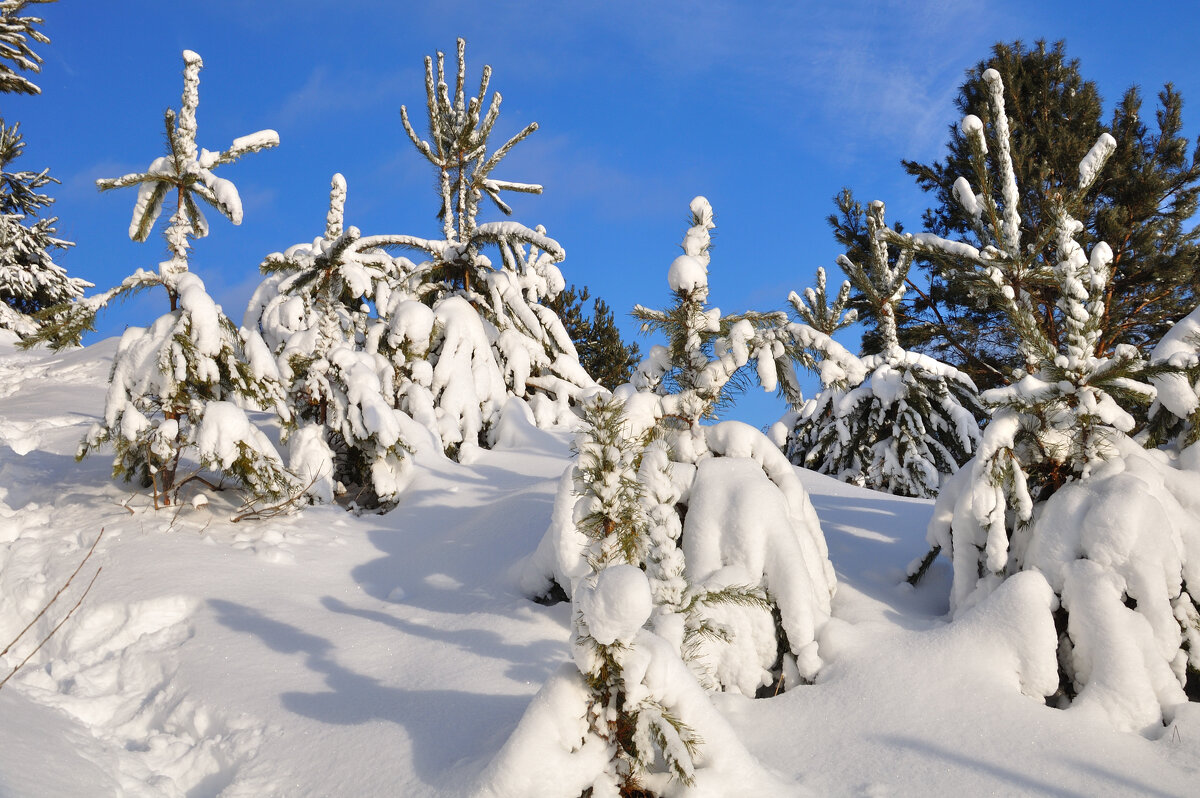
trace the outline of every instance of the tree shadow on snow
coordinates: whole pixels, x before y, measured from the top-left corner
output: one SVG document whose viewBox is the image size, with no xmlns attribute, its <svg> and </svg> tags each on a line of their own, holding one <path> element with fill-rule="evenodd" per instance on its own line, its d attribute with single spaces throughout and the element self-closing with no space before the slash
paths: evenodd
<svg viewBox="0 0 1200 798">
<path fill-rule="evenodd" d="M 447 629 L 416 623 L 378 611 L 352 607 L 339 599 L 327 596 L 321 600 L 322 605 L 333 612 L 354 616 L 386 625 L 402 633 L 444 643 L 474 655 L 500 660 L 509 664 L 504 674 L 512 680 L 537 684 L 544 683 L 567 657 L 565 640 L 541 640 L 522 645 L 509 643 L 502 635 L 487 629 Z"/>
<path fill-rule="evenodd" d="M 897 498 L 888 498 L 888 494 L 877 493 L 868 498 L 811 494 L 810 498 L 819 517 L 829 550 L 829 555 L 840 581 L 847 582 L 866 596 L 904 611 L 888 614 L 899 625 L 913 630 L 928 628 L 928 624 L 905 616 L 919 616 L 926 620 L 943 616 L 949 611 L 950 569 L 940 558 L 914 591 L 905 584 L 907 565 L 928 551 L 925 532 L 933 504 Z"/>
<path fill-rule="evenodd" d="M 384 556 L 353 568 L 352 576 L 368 596 L 392 601 L 399 587 L 405 604 L 435 611 L 456 613 L 495 610 L 498 603 L 522 597 L 511 570 L 518 562 L 534 552 L 549 522 L 556 480 L 541 478 L 514 479 L 510 471 L 474 466 L 475 478 L 486 475 L 486 479 L 470 483 L 415 485 L 405 495 L 400 505 L 384 516 L 367 532 L 369 540 Z"/>
<path fill-rule="evenodd" d="M 923 758 L 944 760 L 957 768 L 977 773 L 981 781 L 975 785 L 979 792 L 1009 793 L 1034 796 L 1054 796 L 1058 798 L 1091 798 L 1092 794 L 1070 789 L 1063 784 L 1032 776 L 1020 770 L 1021 764 L 1018 760 L 1010 767 L 970 757 L 961 752 L 937 746 L 927 740 L 894 736 L 882 736 L 880 740 L 890 745 L 911 751 Z M 1135 781 L 1127 775 L 1101 769 L 1093 762 L 1075 761 L 1075 765 L 1092 776 L 1103 776 L 1115 783 L 1113 794 L 1153 796 L 1157 798 L 1179 798 L 1174 794 L 1165 792 L 1143 782 Z M 983 779 L 994 783 L 986 784 Z"/>
<path fill-rule="evenodd" d="M 125 484 L 111 477 L 111 459 L 103 452 L 80 463 L 71 454 L 56 454 L 40 450 L 33 450 L 20 456 L 8 445 L 0 444 L 0 501 L 13 510 L 20 510 L 32 503 L 42 505 L 62 505 L 95 501 L 95 494 L 107 492 L 118 494 Z M 63 495 L 64 481 L 76 491 Z"/>
<path fill-rule="evenodd" d="M 220 623 L 233 630 L 253 635 L 271 650 L 287 654 L 302 654 L 308 668 L 323 675 L 329 689 L 321 692 L 281 692 L 280 701 L 288 711 L 330 725 L 355 725 L 378 721 L 393 722 L 405 728 L 413 748 L 411 760 L 417 775 L 428 784 L 445 784 L 455 764 L 480 759 L 494 751 L 492 734 L 481 733 L 480 727 L 492 720 L 509 724 L 527 707 L 529 697 L 474 693 L 463 690 L 410 690 L 351 670 L 336 661 L 336 648 L 330 641 L 292 625 L 269 618 L 254 608 L 214 598 L 209 601 Z"/>
</svg>

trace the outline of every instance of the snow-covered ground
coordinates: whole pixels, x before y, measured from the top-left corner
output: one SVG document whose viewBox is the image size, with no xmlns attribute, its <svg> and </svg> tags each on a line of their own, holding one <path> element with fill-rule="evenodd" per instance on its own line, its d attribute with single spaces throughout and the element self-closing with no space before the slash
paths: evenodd
<svg viewBox="0 0 1200 798">
<path fill-rule="evenodd" d="M 263 521 L 229 522 L 238 504 L 230 491 L 211 495 L 208 505 L 153 510 L 149 496 L 111 480 L 103 454 L 75 463 L 75 446 L 101 411 L 115 339 L 69 353 L 21 352 L 0 340 L 0 646 L 15 636 L 59 588 L 103 528 L 97 551 L 66 593 L 5 660 L 9 671 L 73 604 L 98 566 L 104 568 L 77 612 L 0 694 L 0 796 L 458 796 L 472 794 L 540 686 L 568 659 L 569 605 L 540 606 L 521 595 L 516 574 L 547 528 L 558 477 L 569 462 L 568 433 L 510 427 L 503 445 L 466 466 L 424 456 L 398 507 L 388 514 L 356 516 L 325 506 Z M 1200 783 L 1200 706 L 1187 704 L 1155 739 L 1114 731 L 1077 712 L 1051 709 L 1021 693 L 1022 615 L 1031 604 L 1019 577 L 954 625 L 946 622 L 950 570 L 941 563 L 917 590 L 901 584 L 905 565 L 925 551 L 924 529 L 932 503 L 874 493 L 801 472 L 822 524 L 839 581 L 833 616 L 820 641 L 825 667 L 817 683 L 762 700 L 720 694 L 713 700 L 761 763 L 815 795 L 943 795 L 1194 796 Z"/>
</svg>

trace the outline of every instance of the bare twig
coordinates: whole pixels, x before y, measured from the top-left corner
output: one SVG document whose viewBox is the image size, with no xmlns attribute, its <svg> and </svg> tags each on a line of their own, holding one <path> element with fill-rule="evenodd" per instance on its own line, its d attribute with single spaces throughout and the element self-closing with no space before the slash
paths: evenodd
<svg viewBox="0 0 1200 798">
<path fill-rule="evenodd" d="M 102 528 L 97 537 L 80 563 L 60 588 L 43 607 L 30 623 L 0 652 L 0 658 L 8 653 L 50 608 L 70 585 L 72 581 L 91 557 L 104 533 Z M 0 690 L 25 665 L 29 662 L 36 653 L 54 636 L 81 605 L 84 599 L 88 594 L 102 570 L 101 566 L 93 576 L 88 585 L 70 610 L 48 634 L 35 646 L 33 650 L 0 681 Z"/>
<path fill-rule="evenodd" d="M 101 566 L 93 576 L 91 580 L 77 601 L 64 617 L 38 644 L 0 683 L 0 689 L 42 648 L 67 621 L 81 605 L 102 570 Z"/>
<path fill-rule="evenodd" d="M 0 653 L 0 657 L 4 656 L 36 623 L 48 610 L 68 587 L 73 579 L 83 567 L 91 556 L 104 533 L 104 528 L 100 532 L 83 559 L 62 586 L 29 623 Z"/>
<path fill-rule="evenodd" d="M 295 493 L 275 504 L 261 508 L 257 507 L 260 497 L 252 497 L 242 505 L 241 512 L 230 519 L 232 523 L 237 523 L 243 520 L 250 519 L 258 520 L 273 517 L 287 513 L 296 502 L 300 500 L 315 483 L 321 475 L 319 473 L 314 475 L 310 481 Z"/>
</svg>

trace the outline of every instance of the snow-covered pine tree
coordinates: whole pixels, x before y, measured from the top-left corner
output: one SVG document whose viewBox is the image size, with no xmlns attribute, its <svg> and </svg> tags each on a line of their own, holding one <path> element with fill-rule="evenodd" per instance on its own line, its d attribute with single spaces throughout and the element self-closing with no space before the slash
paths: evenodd
<svg viewBox="0 0 1200 798">
<path fill-rule="evenodd" d="M 884 229 L 883 239 L 940 260 L 981 299 L 996 305 L 1007 316 L 1026 366 L 1010 385 L 983 392 L 982 399 L 995 410 L 975 457 L 954 476 L 940 494 L 927 535 L 935 551 L 946 551 L 953 563 L 951 606 L 956 614 L 982 601 L 1005 580 L 1022 571 L 1025 579 L 1046 580 L 1054 595 L 1045 605 L 1058 631 L 1058 684 L 1040 684 L 1037 692 L 1105 718 L 1119 728 L 1144 731 L 1158 726 L 1195 689 L 1200 657 L 1200 614 L 1188 591 L 1200 582 L 1200 510 L 1194 502 L 1200 487 L 1200 468 L 1144 450 L 1127 436 L 1135 421 L 1119 402 L 1149 401 L 1156 392 L 1142 380 L 1167 373 L 1167 366 L 1147 366 L 1132 346 L 1119 345 L 1109 357 L 1097 354 L 1112 255 L 1107 243 L 1096 243 L 1088 257 L 1076 239 L 1083 226 L 1073 217 L 1116 145 L 1105 132 L 1079 164 L 1077 185 L 1059 187 L 1050 204 L 1053 210 L 1028 248 L 1021 239 L 1020 215 L 1000 75 L 992 69 L 983 74 L 990 92 L 1000 203 L 988 182 L 984 124 L 968 115 L 961 124 L 973 151 L 972 166 L 986 188 L 978 194 L 960 177 L 955 193 L 987 246 L 983 249 L 925 234 L 905 236 Z M 1056 319 L 1062 325 L 1061 348 L 1049 342 L 1034 314 L 1038 312 L 1024 284 L 1057 285 Z M 1057 257 L 1048 265 L 1039 259 L 1043 241 L 1052 245 Z M 932 561 L 932 556 L 914 566 L 914 580 Z"/>
<path fill-rule="evenodd" d="M 669 345 L 654 347 L 635 373 L 635 382 L 615 391 L 623 407 L 625 440 L 637 441 L 637 469 L 645 536 L 633 549 L 649 580 L 654 602 L 653 629 L 686 658 L 703 685 L 751 694 L 783 677 L 788 686 L 814 677 L 820 665 L 815 635 L 828 617 L 834 581 L 818 519 L 790 463 L 762 433 L 736 421 L 708 425 L 737 371 L 756 359 L 761 381 L 773 391 L 777 364 L 792 362 L 785 343 L 821 335 L 806 327 L 792 335 L 783 314 L 750 313 L 727 317 L 707 305 L 707 271 L 713 216 L 707 200 L 699 196 L 691 203 L 692 225 L 684 238 L 684 252 L 671 266 L 667 277 L 676 301 L 669 310 L 634 309 L 645 324 L 664 333 Z M 551 525 L 523 577 L 524 588 L 533 595 L 545 595 L 555 582 L 571 597 L 587 573 L 588 539 L 578 525 L 591 511 L 577 515 L 575 485 L 562 482 Z M 854 358 L 841 350 L 840 360 L 848 366 Z"/>
<path fill-rule="evenodd" d="M 647 580 L 638 568 L 645 562 L 650 542 L 639 464 L 650 430 L 635 428 L 626 416 L 623 403 L 606 393 L 594 396 L 582 405 L 584 423 L 575 439 L 576 462 L 564 478 L 564 489 L 569 481 L 573 507 L 570 526 L 579 537 L 585 563 L 572 589 L 574 626 L 572 641 L 573 657 L 590 691 L 587 716 L 590 731 L 607 742 L 610 764 L 599 781 L 620 795 L 637 795 L 645 775 L 654 771 L 659 757 L 670 772 L 686 784 L 691 784 L 698 737 L 663 704 L 663 697 L 640 684 L 639 654 L 633 654 L 633 643 L 651 613 L 652 604 Z M 632 606 L 632 613 L 620 611 L 619 602 Z"/>
<path fill-rule="evenodd" d="M 397 370 L 398 407 L 434 431 L 450 455 L 459 456 L 477 447 L 491 445 L 492 430 L 509 395 L 527 400 L 539 424 L 551 424 L 574 418 L 570 407 L 597 386 L 580 365 L 578 355 L 559 317 L 546 305 L 565 285 L 556 264 L 564 258 L 563 248 L 540 227 L 533 229 L 514 221 L 479 222 L 479 202 L 486 195 L 503 214 L 512 214 L 501 192 L 541 194 L 541 186 L 495 179 L 492 174 L 512 148 L 538 128 L 533 122 L 499 147 L 489 152 L 489 140 L 500 111 L 501 94 L 486 98 L 492 70 L 485 65 L 477 96 L 466 98 L 465 42 L 458 40 L 457 73 L 453 98 L 446 82 L 444 55 L 425 59 L 429 142 L 417 135 L 403 106 L 402 119 L 409 138 L 438 174 L 443 239 L 430 240 L 409 236 L 381 236 L 371 240 L 375 245 L 421 250 L 432 258 L 417 265 L 398 259 L 405 273 L 388 306 L 380 309 L 389 329 L 380 336 L 380 351 L 393 357 Z M 483 252 L 485 245 L 497 248 L 501 261 L 498 269 Z M 432 314 L 413 308 L 415 302 L 424 305 Z"/>
<path fill-rule="evenodd" d="M 370 347 L 366 332 L 375 323 L 369 303 L 386 303 L 397 274 L 391 256 L 374 246 L 364 247 L 358 228 L 343 225 L 347 186 L 342 174 L 333 175 L 324 236 L 268 256 L 260 266 L 268 276 L 251 299 L 243 326 L 260 330 L 277 363 L 287 390 L 288 414 L 282 418 L 290 456 L 289 467 L 309 485 L 308 494 L 313 500 L 328 502 L 342 493 L 356 507 L 372 508 L 395 501 L 410 469 L 408 445 L 402 435 L 400 414 L 394 408 L 394 370 L 389 360 Z"/>
<path fill-rule="evenodd" d="M 49 38 L 36 27 L 45 23 L 40 17 L 22 16 L 27 6 L 48 3 L 57 0 L 0 0 L 0 93 L 40 94 L 40 88 L 25 76 L 18 74 L 17 70 L 38 73 L 44 60 L 33 50 L 33 42 L 44 44 L 49 43 Z"/>
<path fill-rule="evenodd" d="M 903 249 L 896 258 L 889 257 L 888 245 L 877 236 L 885 226 L 883 202 L 874 202 L 867 213 L 867 226 L 872 245 L 866 267 L 842 255 L 837 261 L 870 308 L 882 351 L 861 358 L 866 377 L 856 384 L 843 381 L 828 384 L 823 376 L 823 391 L 800 409 L 785 447 L 792 462 L 851 483 L 906 496 L 929 497 L 936 495 L 940 482 L 971 457 L 980 436 L 977 418 L 983 414 L 974 383 L 965 374 L 927 356 L 900 348 L 894 312 L 903 294 L 912 251 Z M 792 300 L 802 318 L 810 317 L 828 327 L 834 325 L 844 299 L 820 313 L 796 302 Z M 809 292 L 814 307 L 826 308 L 820 295 Z"/>
<path fill-rule="evenodd" d="M 38 218 L 43 210 L 53 204 L 53 199 L 39 190 L 47 185 L 59 182 L 45 169 L 39 172 L 10 170 L 10 164 L 22 155 L 25 145 L 17 122 L 9 126 L 0 119 L 0 329 L 7 329 L 21 336 L 34 335 L 42 324 L 35 316 L 42 310 L 79 298 L 93 284 L 81 279 L 68 277 L 64 269 L 54 262 L 52 251 L 69 249 L 74 243 L 56 237 L 57 217 Z M 78 336 L 64 343 L 78 345 Z"/>
<path fill-rule="evenodd" d="M 284 415 L 283 390 L 275 364 L 257 331 L 239 331 L 207 293 L 201 279 L 188 271 L 189 239 L 206 236 L 209 229 L 196 199 L 204 201 L 238 225 L 242 219 L 241 201 L 234 184 L 211 173 L 214 168 L 278 143 L 277 133 L 266 130 L 235 140 L 229 149 L 213 153 L 195 146 L 200 57 L 192 51 L 184 51 L 184 88 L 180 113 L 166 110 L 167 154 L 154 160 L 146 172 L 98 181 L 100 190 L 138 186 L 138 196 L 129 230 L 132 240 L 146 241 L 166 201 L 172 194 L 177 206 L 164 232 L 171 255 L 155 274 L 140 269 L 110 291 L 51 310 L 54 315 L 37 337 L 56 342 L 68 340 L 91 325 L 97 312 L 115 298 L 158 286 L 166 290 L 171 309 L 148 328 L 127 327 L 113 363 L 103 422 L 94 425 L 80 445 L 79 458 L 101 444 L 110 443 L 115 451 L 114 474 L 154 487 L 156 500 L 170 503 L 179 484 L 177 473 L 184 451 L 194 449 L 200 465 L 228 474 L 257 495 L 276 495 L 293 490 L 296 484 L 267 438 L 246 418 L 242 406 L 272 408 Z"/>
<path fill-rule="evenodd" d="M 592 786 L 592 795 L 644 796 L 658 794 L 645 786 L 646 777 L 659 770 L 689 786 L 694 782 L 697 756 L 702 741 L 671 703 L 675 685 L 655 681 L 655 676 L 664 670 L 666 663 L 657 662 L 653 673 L 647 660 L 655 656 L 679 662 L 678 654 L 665 641 L 642 628 L 650 618 L 653 608 L 649 584 L 643 571 L 625 563 L 602 569 L 581 584 L 576 592 L 572 644 L 573 657 L 591 693 L 586 716 L 590 731 L 608 743 L 610 765 Z"/>
</svg>

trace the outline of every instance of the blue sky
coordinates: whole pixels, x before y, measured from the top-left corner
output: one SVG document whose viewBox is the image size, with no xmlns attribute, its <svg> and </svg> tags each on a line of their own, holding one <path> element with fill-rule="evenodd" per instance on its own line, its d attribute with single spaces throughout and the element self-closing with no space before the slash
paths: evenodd
<svg viewBox="0 0 1200 798">
<path fill-rule="evenodd" d="M 924 199 L 898 165 L 901 158 L 938 158 L 956 115 L 952 101 L 965 70 L 984 58 L 994 41 L 1062 39 L 1110 106 L 1133 83 L 1152 100 L 1164 81 L 1174 81 L 1185 97 L 1184 130 L 1194 139 L 1200 130 L 1200 60 L 1195 49 L 1194 11 L 1177 13 L 1171 3 L 935 2 L 748 3 L 728 2 L 393 2 L 290 0 L 62 0 L 37 9 L 53 42 L 38 49 L 45 59 L 38 97 L 3 96 L 3 117 L 21 121 L 28 146 L 20 168 L 53 170 L 60 233 L 78 245 L 58 260 L 72 273 L 107 289 L 138 267 L 153 268 L 165 255 L 160 235 L 138 245 L 126 238 L 135 191 L 97 193 L 94 180 L 143 169 L 163 149 L 162 111 L 179 105 L 183 48 L 202 54 L 198 145 L 213 150 L 262 127 L 278 130 L 282 146 L 220 169 L 241 190 L 246 216 L 240 228 L 213 217 L 211 235 L 194 246 L 192 265 L 232 318 L 239 321 L 264 256 L 322 233 L 331 174 L 341 171 L 348 180 L 347 222 L 369 233 L 439 234 L 434 176 L 402 132 L 398 107 L 423 108 L 423 57 L 466 37 L 469 82 L 487 62 L 495 68 L 491 85 L 505 96 L 497 134 L 511 134 L 535 119 L 542 128 L 511 154 L 495 177 L 545 185 L 543 196 L 514 198 L 515 219 L 544 226 L 565 246 L 564 276 L 610 302 L 629 338 L 637 335 L 627 311 L 636 303 L 659 307 L 667 303 L 666 268 L 678 251 L 691 197 L 702 193 L 712 201 L 718 225 L 710 274 L 711 300 L 727 312 L 784 308 L 787 293 L 811 285 L 817 266 L 832 267 L 838 251 L 824 220 L 840 187 L 851 186 L 861 200 L 884 199 L 889 215 L 916 230 Z M 100 336 L 147 323 L 166 309 L 163 298 L 150 295 L 101 316 Z M 731 415 L 758 425 L 770 424 L 784 409 L 776 399 L 746 396 Z"/>
</svg>

